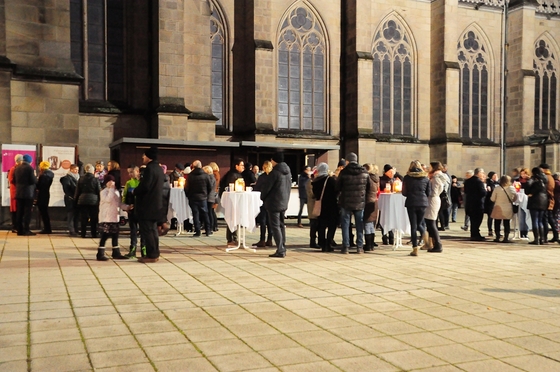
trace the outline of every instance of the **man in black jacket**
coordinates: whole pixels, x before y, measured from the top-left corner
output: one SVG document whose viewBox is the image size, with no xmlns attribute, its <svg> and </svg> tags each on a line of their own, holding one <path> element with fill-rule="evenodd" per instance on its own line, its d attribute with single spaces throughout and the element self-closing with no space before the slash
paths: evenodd
<svg viewBox="0 0 560 372">
<path fill-rule="evenodd" d="M 15 168 L 12 184 L 16 185 L 16 217 L 17 235 L 24 236 L 32 236 L 37 234 L 30 231 L 29 227 L 31 218 L 31 213 L 37 181 L 34 171 L 30 164 L 32 162 L 32 158 L 29 154 L 25 154 L 21 164 Z"/>
<path fill-rule="evenodd" d="M 237 158 L 228 172 L 221 178 L 219 186 L 219 196 L 221 197 L 226 188 L 231 183 L 235 183 L 236 179 L 243 178 L 242 173 L 244 169 L 244 162 L 242 158 Z M 233 232 L 226 226 L 226 230 L 227 246 L 237 246 L 236 239 L 237 241 L 237 232 Z M 233 189 L 229 191 L 234 191 Z"/>
<path fill-rule="evenodd" d="M 78 236 L 78 221 L 77 204 L 74 198 L 79 178 L 79 169 L 76 164 L 72 164 L 66 176 L 60 178 L 64 194 L 64 199 L 65 207 L 67 214 L 67 224 L 70 236 Z"/>
<path fill-rule="evenodd" d="M 160 256 L 159 247 L 159 240 L 157 224 L 162 206 L 162 193 L 164 181 L 164 176 L 163 171 L 157 161 L 158 149 L 154 145 L 143 153 L 142 160 L 146 166 L 141 177 L 140 182 L 133 192 L 136 200 L 135 209 L 135 213 L 138 219 L 140 231 L 145 247 L 146 252 L 145 257 L 139 258 L 138 261 L 144 263 L 150 263 L 157 262 Z"/>
<path fill-rule="evenodd" d="M 465 204 L 465 209 L 470 218 L 471 223 L 470 238 L 471 241 L 484 241 L 485 239 L 480 233 L 480 226 L 483 220 L 485 203 L 485 198 L 487 191 L 485 182 L 486 176 L 483 168 L 476 168 L 474 171 L 474 175 L 464 182 L 464 191 L 469 202 Z"/>
<path fill-rule="evenodd" d="M 284 161 L 283 153 L 277 151 L 272 158 L 273 169 L 269 174 L 266 181 L 261 189 L 261 197 L 268 215 L 271 229 L 277 248 L 276 252 L 268 257 L 284 258 L 286 254 L 286 249 L 285 245 L 286 239 L 286 234 L 284 221 L 285 211 L 287 210 L 291 189 L 292 178 L 290 169 Z"/>
<path fill-rule="evenodd" d="M 349 162 L 345 168 L 341 170 L 337 179 L 336 189 L 339 193 L 339 204 L 341 208 L 341 227 L 343 238 L 343 247 L 341 251 L 342 254 L 348 254 L 350 245 L 349 232 L 349 227 L 352 215 L 354 216 L 356 227 L 356 235 L 357 253 L 363 253 L 363 211 L 365 207 L 366 192 L 371 186 L 371 181 L 365 168 L 357 163 L 357 156 L 354 152 L 347 155 L 346 160 Z"/>
<path fill-rule="evenodd" d="M 209 176 L 202 168 L 202 164 L 200 160 L 195 160 L 192 164 L 193 169 L 188 176 L 188 182 L 185 191 L 190 206 L 192 211 L 195 230 L 194 237 L 201 237 L 201 220 L 204 222 L 206 230 L 206 236 L 211 236 L 213 233 L 210 223 L 207 204 L 208 196 L 212 190 L 212 185 Z"/>
</svg>

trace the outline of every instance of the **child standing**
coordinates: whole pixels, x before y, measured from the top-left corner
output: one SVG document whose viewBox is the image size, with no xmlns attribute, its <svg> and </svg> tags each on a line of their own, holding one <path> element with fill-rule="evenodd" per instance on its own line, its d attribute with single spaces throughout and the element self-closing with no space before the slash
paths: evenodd
<svg viewBox="0 0 560 372">
<path fill-rule="evenodd" d="M 99 228 L 101 232 L 101 236 L 97 256 L 97 261 L 107 261 L 108 259 L 105 255 L 105 243 L 108 239 L 110 237 L 112 241 L 112 259 L 127 259 L 127 257 L 121 255 L 118 243 L 119 227 L 119 210 L 121 199 L 119 193 L 115 187 L 115 181 L 113 175 L 107 175 L 104 177 L 105 187 L 100 193 L 99 220 Z"/>
</svg>

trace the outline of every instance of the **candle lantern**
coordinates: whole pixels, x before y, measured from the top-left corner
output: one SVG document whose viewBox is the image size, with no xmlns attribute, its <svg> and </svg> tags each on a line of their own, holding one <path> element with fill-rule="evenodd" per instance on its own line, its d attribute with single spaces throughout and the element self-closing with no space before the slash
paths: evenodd
<svg viewBox="0 0 560 372">
<path fill-rule="evenodd" d="M 391 193 L 391 185 L 390 183 L 386 183 L 384 192 L 387 193 Z"/>
<path fill-rule="evenodd" d="M 178 187 L 180 188 L 184 188 L 185 184 L 185 178 L 181 176 L 181 177 L 178 178 Z"/>
<path fill-rule="evenodd" d="M 514 181 L 514 187 L 517 193 L 518 192 L 519 192 L 521 188 L 521 183 L 517 181 Z"/>
<path fill-rule="evenodd" d="M 402 190 L 402 181 L 401 183 L 400 179 L 395 179 L 395 181 L 393 183 L 393 192 L 398 193 L 400 193 Z"/>
<path fill-rule="evenodd" d="M 245 183 L 243 179 L 244 178 L 238 178 L 235 182 L 235 191 L 238 192 L 243 192 L 245 189 Z"/>
</svg>

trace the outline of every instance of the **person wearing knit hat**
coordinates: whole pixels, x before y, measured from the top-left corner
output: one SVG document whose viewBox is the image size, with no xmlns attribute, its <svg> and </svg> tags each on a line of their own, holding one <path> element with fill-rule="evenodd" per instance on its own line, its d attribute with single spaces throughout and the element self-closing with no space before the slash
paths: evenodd
<svg viewBox="0 0 560 372">
<path fill-rule="evenodd" d="M 14 177 L 12 182 L 16 185 L 16 226 L 18 235 L 27 236 L 36 235 L 29 228 L 31 217 L 31 212 L 35 195 L 37 180 L 34 170 L 30 164 L 32 162 L 32 158 L 29 154 L 25 154 L 22 158 L 21 164 L 17 166 L 14 172 Z"/>
<path fill-rule="evenodd" d="M 286 236 L 284 220 L 285 211 L 287 210 L 291 189 L 292 177 L 290 169 L 284 161 L 284 157 L 282 152 L 276 152 L 272 158 L 273 169 L 268 175 L 267 180 L 261 189 L 261 199 L 267 211 L 272 232 L 277 248 L 276 252 L 268 257 L 284 258 L 286 254 L 286 248 L 285 246 Z"/>
<path fill-rule="evenodd" d="M 354 162 L 354 163 L 358 161 L 358 159 L 357 155 L 353 152 L 347 154 L 346 160 L 351 163 Z"/>
<path fill-rule="evenodd" d="M 140 232 L 145 248 L 145 256 L 137 260 L 142 263 L 153 263 L 158 261 L 160 256 L 159 245 L 159 237 L 157 224 L 162 218 L 161 214 L 163 203 L 163 190 L 165 178 L 161 168 L 157 161 L 158 153 L 157 147 L 153 146 L 145 151 L 142 157 L 143 162 L 146 166 L 140 181 L 134 192 L 136 199 L 135 212 L 139 222 Z"/>
<path fill-rule="evenodd" d="M 17 233 L 17 229 L 16 220 L 17 216 L 16 187 L 15 183 L 13 183 L 14 172 L 16 167 L 22 163 L 23 159 L 23 154 L 16 154 L 14 158 L 14 165 L 10 169 L 8 173 L 8 179 L 10 191 L 10 210 L 12 221 L 12 227 L 11 229 L 12 233 Z"/>
<path fill-rule="evenodd" d="M 54 173 L 50 169 L 51 165 L 49 161 L 42 161 L 39 165 L 40 171 L 37 184 L 37 205 L 41 216 L 43 228 L 38 234 L 52 234 L 51 223 L 49 213 L 50 190 L 54 177 Z"/>
<path fill-rule="evenodd" d="M 341 170 L 346 166 L 347 162 L 344 158 L 341 158 L 338 163 L 337 166 L 337 167 L 334 172 L 334 177 L 337 178 Z"/>
</svg>

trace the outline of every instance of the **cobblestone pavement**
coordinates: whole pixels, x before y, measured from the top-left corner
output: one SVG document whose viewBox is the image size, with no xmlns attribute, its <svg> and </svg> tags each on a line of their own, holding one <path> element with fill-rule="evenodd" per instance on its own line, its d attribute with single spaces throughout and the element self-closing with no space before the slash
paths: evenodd
<svg viewBox="0 0 560 372">
<path fill-rule="evenodd" d="M 270 259 L 271 249 L 226 252 L 224 227 L 212 237 L 168 236 L 161 239 L 161 261 L 144 265 L 133 260 L 95 261 L 97 240 L 66 237 L 61 234 L 21 237 L 5 231 L 0 232 L 0 371 L 301 371 L 560 371 L 560 245 L 533 246 L 522 240 L 510 245 L 490 242 L 469 242 L 457 223 L 444 235 L 443 254 L 422 252 L 418 257 L 409 257 L 410 246 L 393 251 L 390 246 L 381 246 L 374 253 L 342 255 L 309 248 L 308 229 L 297 228 L 291 220 L 288 230 L 288 256 L 284 259 Z M 120 238 L 121 247 L 128 247 L 126 234 Z M 258 241 L 256 232 L 247 236 L 250 242 Z"/>
</svg>

